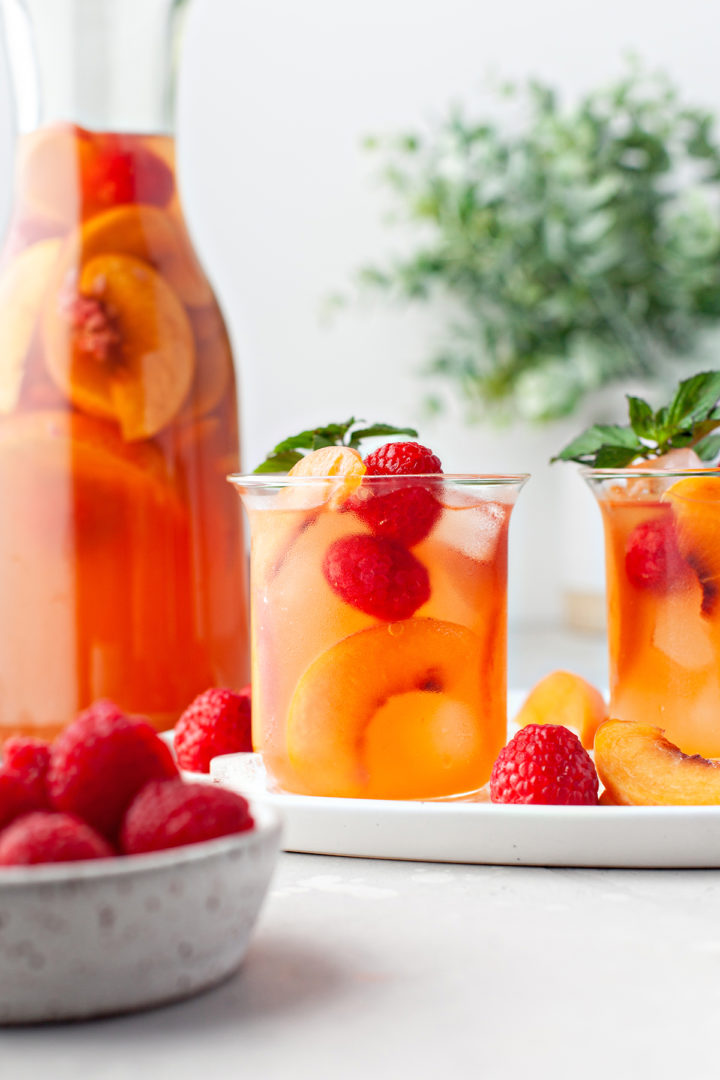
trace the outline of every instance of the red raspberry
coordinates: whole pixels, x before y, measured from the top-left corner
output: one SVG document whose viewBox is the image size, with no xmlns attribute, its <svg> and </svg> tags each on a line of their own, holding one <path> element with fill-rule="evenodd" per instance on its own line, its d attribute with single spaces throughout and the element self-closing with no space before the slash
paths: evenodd
<svg viewBox="0 0 720 1080">
<path fill-rule="evenodd" d="M 375 534 L 396 540 L 410 548 L 426 537 L 434 526 L 442 511 L 442 507 L 430 488 L 413 484 L 384 492 L 368 493 L 364 499 L 356 497 L 350 501 L 347 507 L 363 520 Z M 416 442 L 396 442 L 385 444 L 365 458 L 366 476 L 397 475 L 442 474 L 441 460 L 432 451 Z M 372 484 L 365 486 L 372 492 Z"/>
<path fill-rule="evenodd" d="M 37 793 L 38 805 L 49 806 L 46 788 L 46 778 L 50 760 L 51 748 L 50 743 L 31 737 L 13 736 L 6 740 L 2 748 L 4 766 L 9 769 L 21 775 L 27 784 L 31 785 Z"/>
<path fill-rule="evenodd" d="M 137 795 L 126 813 L 121 832 L 121 846 L 124 853 L 131 854 L 168 849 L 246 831 L 255 826 L 245 797 L 226 789 L 203 783 L 187 784 L 179 780 L 167 782 L 151 782 Z"/>
<path fill-rule="evenodd" d="M 637 587 L 645 589 L 664 590 L 669 589 L 676 578 L 682 577 L 687 568 L 679 549 L 675 527 L 671 517 L 660 519 L 653 519 L 639 524 L 631 533 L 626 543 L 625 564 L 626 573 L 630 582 Z"/>
<path fill-rule="evenodd" d="M 150 780 L 165 780 L 177 777 L 178 773 L 170 750 L 145 719 L 127 717 L 112 702 L 98 701 L 79 716 L 57 739 L 52 749 L 47 785 L 49 796 L 56 809 L 79 816 L 108 838 L 114 840 L 126 809 L 139 790 Z"/>
<path fill-rule="evenodd" d="M 353 535 L 339 538 L 330 545 L 323 563 L 323 573 L 329 585 L 343 600 L 369 615 L 389 622 L 408 618 L 430 598 L 430 585 L 428 571 L 416 557 L 395 541 L 367 535 Z"/>
<path fill-rule="evenodd" d="M 389 442 L 365 457 L 367 475 L 422 475 L 443 473 L 440 459 L 429 449 L 416 442 Z"/>
<path fill-rule="evenodd" d="M 0 866 L 24 865 L 65 862 L 112 857 L 115 853 L 106 840 L 87 824 L 75 816 L 60 813 L 36 812 L 27 815 L 16 821 L 0 834 Z"/>
<path fill-rule="evenodd" d="M 4 766 L 0 771 L 0 830 L 10 823 L 17 817 L 47 807 L 47 802 L 44 792 L 39 793 L 35 784 L 27 781 L 23 774 Z"/>
<path fill-rule="evenodd" d="M 408 547 L 412 547 L 428 535 L 437 521 L 442 511 L 440 503 L 428 488 L 413 485 L 384 493 L 370 494 L 364 500 L 356 496 L 347 502 L 347 509 L 351 510 L 377 535 L 392 539 Z"/>
<path fill-rule="evenodd" d="M 249 685 L 237 693 L 227 689 L 210 689 L 199 695 L 180 717 L 175 728 L 174 746 L 178 763 L 181 768 L 206 773 L 210 772 L 210 762 L 213 757 L 225 754 L 252 751 L 251 728 L 251 689 Z"/>
<path fill-rule="evenodd" d="M 492 803 L 546 804 L 553 805 L 596 805 L 598 800 L 598 779 L 593 762 L 575 734 L 563 726 L 530 724 L 518 732 L 501 752 L 495 762 L 490 779 L 490 790 Z"/>
<path fill-rule="evenodd" d="M 82 157 L 82 191 L 84 203 L 96 211 L 134 202 L 164 206 L 169 202 L 174 190 L 173 172 L 166 162 L 151 150 L 135 141 L 130 143 L 121 136 L 112 134 L 92 136 Z"/>
</svg>

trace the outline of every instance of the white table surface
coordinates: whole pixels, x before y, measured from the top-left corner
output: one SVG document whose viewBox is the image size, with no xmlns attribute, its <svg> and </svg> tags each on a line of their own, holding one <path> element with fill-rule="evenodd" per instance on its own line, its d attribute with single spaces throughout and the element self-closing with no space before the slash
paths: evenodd
<svg viewBox="0 0 720 1080">
<path fill-rule="evenodd" d="M 579 1077 L 602 1080 L 682 1077 L 697 1080 L 719 1076 L 716 1045 L 720 1010 L 720 871 L 602 871 L 408 863 L 287 854 L 281 858 L 243 970 L 224 986 L 185 1003 L 134 1016 L 82 1024 L 0 1030 L 0 1077 L 4 1080 L 108 1080 L 244 1078 L 251 1080 L 365 1080 L 445 1078 L 454 1075 L 493 1080 Z M 601 643 L 545 633 L 515 641 L 515 670 L 539 675 L 553 666 L 568 666 L 602 680 L 605 660 Z"/>
</svg>

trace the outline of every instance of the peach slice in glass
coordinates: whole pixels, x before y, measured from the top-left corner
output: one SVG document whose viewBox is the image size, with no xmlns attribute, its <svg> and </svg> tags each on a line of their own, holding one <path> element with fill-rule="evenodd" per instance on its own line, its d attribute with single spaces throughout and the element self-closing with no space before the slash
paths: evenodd
<svg viewBox="0 0 720 1080">
<path fill-rule="evenodd" d="M 166 426 L 178 412 L 188 392 L 194 369 L 194 345 L 191 326 L 181 302 L 165 280 L 145 262 L 123 255 L 103 255 L 91 260 L 83 267 L 76 292 L 51 294 L 47 305 L 44 332 L 48 368 L 55 381 L 78 407 L 102 417 L 117 420 L 126 440 L 148 439 Z"/>
<path fill-rule="evenodd" d="M 492 762 L 482 724 L 484 706 L 480 675 L 480 644 L 475 634 L 460 625 L 433 619 L 415 618 L 363 630 L 339 641 L 311 664 L 299 681 L 289 709 L 286 738 L 290 762 L 307 793 L 351 797 L 403 798 L 411 794 L 430 797 L 476 789 L 486 780 Z"/>
<path fill-rule="evenodd" d="M 557 670 L 542 678 L 530 691 L 515 718 L 515 722 L 520 728 L 532 724 L 546 724 L 561 725 L 573 729 L 579 736 L 584 747 L 591 750 L 597 729 L 608 717 L 607 705 L 601 693 L 583 677 L 569 671 Z"/>
<path fill-rule="evenodd" d="M 28 354 L 41 311 L 43 300 L 51 279 L 61 246 L 60 239 L 47 239 L 39 242 L 26 249 L 8 264 L 0 276 L 0 414 L 12 412 L 18 403 Z"/>
<path fill-rule="evenodd" d="M 606 790 L 606 803 L 621 805 L 720 805 L 720 762 L 695 755 L 689 756 L 664 737 L 663 731 L 655 726 L 627 721 L 609 720 L 598 729 L 595 739 L 595 762 L 598 774 Z"/>
<path fill-rule="evenodd" d="M 679 479 L 668 489 L 664 496 L 672 505 L 677 527 L 678 545 L 683 556 L 696 572 L 703 589 L 703 612 L 709 615 L 717 609 L 720 596 L 720 477 L 715 476 L 692 476 Z"/>
<path fill-rule="evenodd" d="M 131 256 L 148 262 L 161 273 L 186 305 L 193 307 L 207 306 L 213 302 L 213 295 L 184 230 L 184 226 L 164 210 L 146 204 L 132 204 L 116 207 L 88 220 L 68 246 L 68 266 L 83 263 L 99 255 L 108 253 Z"/>
</svg>

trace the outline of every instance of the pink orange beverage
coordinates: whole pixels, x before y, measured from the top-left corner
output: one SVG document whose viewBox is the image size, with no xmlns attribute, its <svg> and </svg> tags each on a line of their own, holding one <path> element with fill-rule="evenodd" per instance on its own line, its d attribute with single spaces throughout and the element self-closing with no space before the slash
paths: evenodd
<svg viewBox="0 0 720 1080">
<path fill-rule="evenodd" d="M 508 524 L 522 477 L 438 476 L 366 476 L 358 454 L 342 476 L 250 476 L 234 478 L 249 515 L 252 540 L 251 568 L 253 740 L 275 782 L 284 790 L 313 795 L 402 799 L 451 796 L 476 790 L 488 780 L 492 765 L 506 738 L 506 613 Z"/>
</svg>

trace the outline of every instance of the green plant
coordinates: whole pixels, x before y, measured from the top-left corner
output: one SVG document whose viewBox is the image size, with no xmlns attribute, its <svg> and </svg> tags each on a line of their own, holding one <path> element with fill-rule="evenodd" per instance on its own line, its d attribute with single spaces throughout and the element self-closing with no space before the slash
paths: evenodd
<svg viewBox="0 0 720 1080">
<path fill-rule="evenodd" d="M 683 105 L 670 81 L 632 64 L 622 80 L 608 89 L 591 92 L 574 106 L 563 105 L 553 89 L 537 82 L 499 88 L 493 116 L 471 120 L 458 109 L 429 132 L 369 141 L 384 157 L 384 179 L 394 194 L 401 218 L 416 237 L 411 254 L 359 272 L 360 281 L 400 298 L 424 301 L 444 297 L 459 314 L 447 327 L 444 346 L 430 362 L 429 371 L 455 384 L 467 403 L 495 416 L 518 414 L 542 421 L 571 413 L 587 392 L 620 378 L 665 378 L 681 357 L 690 359 L 704 330 L 720 323 L 720 150 L 711 113 Z M 499 102 L 515 112 L 508 118 L 498 117 Z"/>
</svg>

